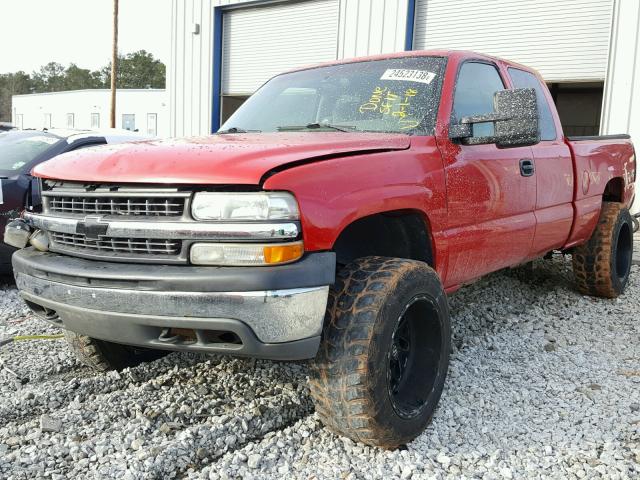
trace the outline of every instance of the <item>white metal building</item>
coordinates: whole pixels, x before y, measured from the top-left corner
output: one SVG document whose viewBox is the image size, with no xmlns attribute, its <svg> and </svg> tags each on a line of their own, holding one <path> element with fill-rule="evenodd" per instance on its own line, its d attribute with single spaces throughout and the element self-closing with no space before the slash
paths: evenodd
<svg viewBox="0 0 640 480">
<path fill-rule="evenodd" d="M 445 48 L 474 50 L 507 58 L 537 68 L 548 82 L 567 133 L 574 135 L 630 132 L 640 144 L 640 3 L 636 0 L 252 0 L 172 0 L 172 49 L 168 69 L 168 84 L 170 112 L 170 134 L 178 136 L 211 133 L 261 84 L 276 73 L 303 65 L 345 58 L 413 49 Z"/>
<path fill-rule="evenodd" d="M 105 88 L 20 95 L 12 96 L 12 123 L 19 128 L 63 128 L 92 129 L 109 127 L 111 92 Z M 138 131 L 153 136 L 169 136 L 169 109 L 165 89 L 123 89 L 116 92 L 116 128 Z"/>
</svg>

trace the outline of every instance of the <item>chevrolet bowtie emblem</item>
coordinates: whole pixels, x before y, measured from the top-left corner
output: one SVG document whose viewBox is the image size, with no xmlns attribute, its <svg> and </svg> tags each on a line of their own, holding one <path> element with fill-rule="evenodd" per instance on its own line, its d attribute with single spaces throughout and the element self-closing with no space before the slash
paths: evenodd
<svg viewBox="0 0 640 480">
<path fill-rule="evenodd" d="M 76 233 L 84 235 L 86 239 L 97 240 L 102 236 L 105 236 L 107 232 L 109 224 L 106 222 L 101 222 L 101 217 L 93 216 L 87 216 L 84 220 L 77 223 L 76 229 Z"/>
</svg>

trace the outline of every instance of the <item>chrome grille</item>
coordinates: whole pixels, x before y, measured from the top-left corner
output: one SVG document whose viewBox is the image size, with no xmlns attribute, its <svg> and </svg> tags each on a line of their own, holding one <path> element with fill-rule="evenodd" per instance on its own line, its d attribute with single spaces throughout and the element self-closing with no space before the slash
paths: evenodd
<svg viewBox="0 0 640 480">
<path fill-rule="evenodd" d="M 182 246 L 182 240 L 168 239 L 122 238 L 112 237 L 101 237 L 98 239 L 90 239 L 81 234 L 74 234 L 55 232 L 50 232 L 50 238 L 53 245 L 63 250 L 73 250 L 86 253 L 91 253 L 102 254 L 107 253 L 127 255 L 159 255 L 176 256 L 180 253 Z"/>
<path fill-rule="evenodd" d="M 168 264 L 189 264 L 189 248 L 194 242 L 259 241 L 271 242 L 295 240 L 300 236 L 300 222 L 209 222 L 195 221 L 190 214 L 191 200 L 195 190 L 187 186 L 171 187 L 164 185 L 125 184 L 70 182 L 43 179 L 39 184 L 42 197 L 42 213 L 25 212 L 24 217 L 34 229 L 38 229 L 47 233 L 51 251 L 68 255 L 117 262 Z"/>
<path fill-rule="evenodd" d="M 136 196 L 74 196 L 58 195 L 54 193 L 46 196 L 46 206 L 48 211 L 52 213 L 87 215 L 140 216 L 171 217 L 179 217 L 183 215 L 186 199 L 178 197 L 156 197 L 148 198 Z"/>
</svg>

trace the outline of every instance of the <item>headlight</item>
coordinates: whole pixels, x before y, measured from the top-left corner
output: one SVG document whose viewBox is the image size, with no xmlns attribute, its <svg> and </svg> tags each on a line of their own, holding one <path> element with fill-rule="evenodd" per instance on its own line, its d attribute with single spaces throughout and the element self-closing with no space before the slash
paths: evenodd
<svg viewBox="0 0 640 480">
<path fill-rule="evenodd" d="M 293 220 L 299 219 L 299 213 L 297 203 L 293 195 L 285 192 L 263 192 L 247 193 L 217 192 L 199 192 L 194 195 L 191 209 L 193 217 L 198 220 Z"/>
<path fill-rule="evenodd" d="M 302 257 L 304 251 L 303 242 L 293 242 L 282 244 L 234 244 L 212 243 L 197 243 L 191 246 L 190 255 L 191 264 L 204 265 L 233 266 L 252 266 L 285 264 L 295 261 Z"/>
</svg>

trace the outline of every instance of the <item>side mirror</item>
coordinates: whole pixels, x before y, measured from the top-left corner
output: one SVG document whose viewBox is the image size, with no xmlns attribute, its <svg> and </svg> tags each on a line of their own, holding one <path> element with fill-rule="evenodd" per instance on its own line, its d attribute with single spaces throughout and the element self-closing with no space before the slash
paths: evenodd
<svg viewBox="0 0 640 480">
<path fill-rule="evenodd" d="M 539 121 L 536 94 L 533 88 L 526 89 L 502 90 L 494 93 L 494 113 L 467 117 L 463 117 L 458 124 L 450 124 L 449 137 L 458 140 L 463 144 L 468 145 L 489 144 L 494 143 L 500 148 L 534 145 L 540 142 Z M 473 125 L 477 123 L 488 123 L 488 121 L 495 124 L 494 136 L 482 137 L 473 137 Z"/>
</svg>

